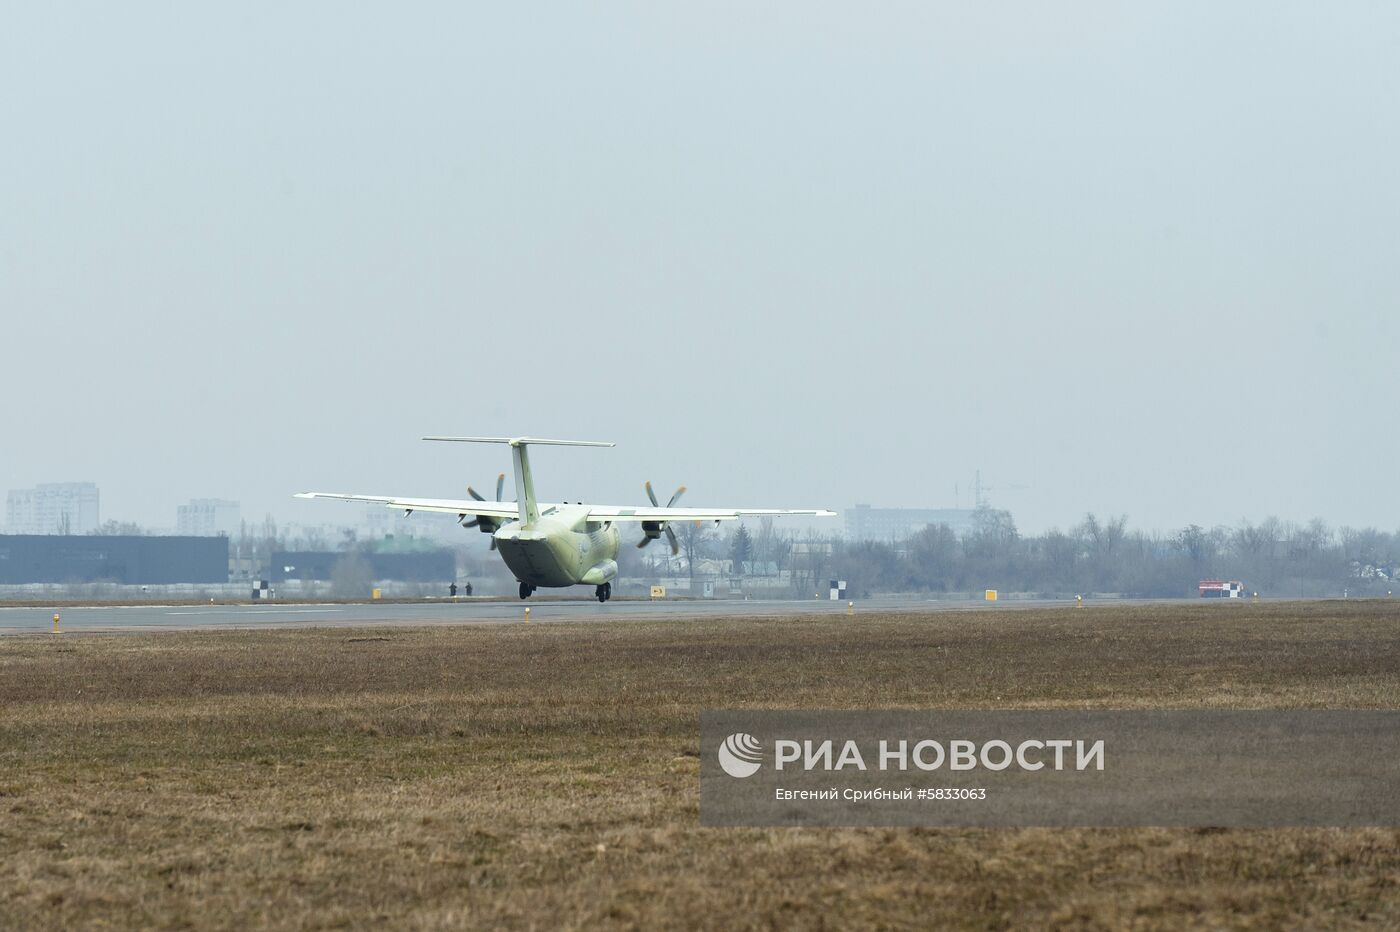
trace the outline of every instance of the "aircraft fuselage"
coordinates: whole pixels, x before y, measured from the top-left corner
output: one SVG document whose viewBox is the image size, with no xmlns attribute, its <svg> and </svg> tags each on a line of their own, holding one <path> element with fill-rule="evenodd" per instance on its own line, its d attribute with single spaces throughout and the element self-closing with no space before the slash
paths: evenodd
<svg viewBox="0 0 1400 932">
<path fill-rule="evenodd" d="M 618 575 L 617 558 L 620 536 L 615 526 L 609 522 L 588 521 L 588 506 L 563 505 L 543 513 L 527 528 L 517 521 L 506 524 L 493 533 L 497 548 L 504 562 L 520 582 L 542 587 L 564 587 L 582 584 L 600 586 L 610 582 Z"/>
</svg>

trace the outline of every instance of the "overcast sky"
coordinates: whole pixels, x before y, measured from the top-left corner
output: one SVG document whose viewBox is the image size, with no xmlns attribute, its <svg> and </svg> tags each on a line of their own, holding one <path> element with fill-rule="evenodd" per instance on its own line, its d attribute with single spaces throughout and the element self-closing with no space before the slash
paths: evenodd
<svg viewBox="0 0 1400 932">
<path fill-rule="evenodd" d="M 1388 3 L 922 4 L 223 4 L 11 4 L 0 18 L 0 488 L 82 478 L 101 485 L 103 517 L 171 526 L 178 502 L 204 496 L 240 499 L 245 517 L 334 523 L 351 517 L 342 505 L 292 501 L 299 489 L 453 496 L 509 467 L 502 448 L 420 443 L 426 433 L 527 434 L 617 441 L 617 450 L 537 450 L 537 489 L 545 499 L 639 502 L 644 480 L 690 486 L 689 504 L 815 507 L 953 505 L 979 467 L 992 499 L 1030 532 L 1110 512 L 1146 529 L 1320 515 L 1335 524 L 1400 526 L 1400 228 L 1400 8 Z"/>
</svg>

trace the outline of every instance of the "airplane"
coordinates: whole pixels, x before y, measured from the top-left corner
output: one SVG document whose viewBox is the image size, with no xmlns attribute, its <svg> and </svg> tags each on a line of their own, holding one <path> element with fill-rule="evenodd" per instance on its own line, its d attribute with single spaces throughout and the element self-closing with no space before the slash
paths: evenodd
<svg viewBox="0 0 1400 932">
<path fill-rule="evenodd" d="M 519 584 L 520 599 L 526 599 L 540 587 L 557 588 L 593 584 L 599 603 L 611 599 L 612 581 L 618 575 L 619 523 L 640 523 L 643 536 L 637 547 L 645 547 L 665 533 L 674 556 L 680 548 L 670 524 L 677 521 L 722 521 L 750 517 L 810 516 L 835 517 L 833 510 L 808 509 L 680 508 L 674 506 L 686 489 L 682 485 L 664 506 L 660 506 L 649 481 L 644 485 L 652 506 L 614 506 L 577 503 L 541 503 L 536 500 L 528 455 L 529 445 L 614 447 L 612 442 L 560 440 L 523 437 L 433 437 L 421 438 L 427 441 L 506 444 L 511 448 L 517 501 L 500 501 L 506 474 L 498 475 L 496 501 L 487 501 L 469 486 L 470 499 L 454 500 L 312 492 L 297 493 L 296 497 L 371 503 L 404 510 L 406 516 L 418 511 L 454 514 L 465 529 L 473 527 L 492 535 L 491 549 L 497 550 Z"/>
</svg>

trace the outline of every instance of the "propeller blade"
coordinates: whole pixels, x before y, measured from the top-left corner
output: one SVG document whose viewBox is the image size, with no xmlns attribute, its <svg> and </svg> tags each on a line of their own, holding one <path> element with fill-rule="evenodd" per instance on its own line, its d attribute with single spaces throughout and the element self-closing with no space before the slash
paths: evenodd
<svg viewBox="0 0 1400 932">
<path fill-rule="evenodd" d="M 648 496 L 653 505 L 654 506 L 659 507 L 658 501 L 649 480 L 645 484 L 645 489 Z"/>
<path fill-rule="evenodd" d="M 497 550 L 497 544 L 496 540 L 493 535 L 490 541 L 489 548 L 492 552 Z"/>
<path fill-rule="evenodd" d="M 470 486 L 468 486 L 467 489 L 469 495 L 474 499 L 478 501 L 485 501 L 485 499 L 479 494 Z"/>
<path fill-rule="evenodd" d="M 669 524 L 665 524 L 664 529 L 669 541 L 671 548 L 672 556 L 678 555 L 680 551 L 679 543 L 675 534 Z"/>
<path fill-rule="evenodd" d="M 459 524 L 465 528 L 470 528 L 478 526 L 480 523 L 480 517 L 475 517 L 471 520 L 467 521 L 467 515 L 463 514 L 459 516 Z"/>
<path fill-rule="evenodd" d="M 680 486 L 672 496 L 667 505 L 668 508 L 674 506 L 675 504 L 688 489 L 684 486 Z"/>
<path fill-rule="evenodd" d="M 505 473 L 499 473 L 496 488 L 496 501 L 502 501 L 503 488 L 505 479 Z"/>
<path fill-rule="evenodd" d="M 650 543 L 654 539 L 648 536 L 644 536 L 636 545 L 638 549 L 646 548 Z"/>
</svg>

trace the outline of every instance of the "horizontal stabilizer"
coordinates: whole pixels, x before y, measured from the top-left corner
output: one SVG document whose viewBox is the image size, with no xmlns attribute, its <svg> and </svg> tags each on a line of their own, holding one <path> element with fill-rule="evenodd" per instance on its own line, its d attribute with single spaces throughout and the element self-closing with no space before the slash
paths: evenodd
<svg viewBox="0 0 1400 932">
<path fill-rule="evenodd" d="M 614 443 L 608 442 L 549 439 L 526 437 L 467 437 L 429 436 L 420 438 L 427 441 L 460 442 L 489 443 L 508 444 L 512 446 L 531 445 L 535 444 L 595 447 L 615 447 Z"/>
</svg>

